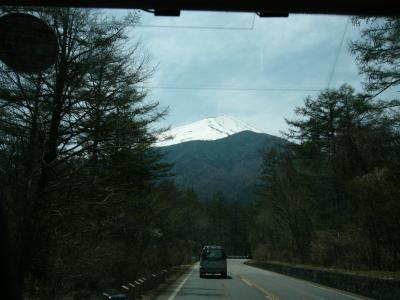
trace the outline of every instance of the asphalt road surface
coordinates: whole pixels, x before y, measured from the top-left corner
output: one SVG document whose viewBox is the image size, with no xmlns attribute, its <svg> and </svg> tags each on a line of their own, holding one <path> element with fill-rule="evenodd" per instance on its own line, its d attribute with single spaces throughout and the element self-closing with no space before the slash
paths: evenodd
<svg viewBox="0 0 400 300">
<path fill-rule="evenodd" d="M 199 267 L 198 263 L 186 274 L 181 277 L 177 282 L 167 288 L 164 293 L 157 298 L 157 300 L 168 300 L 225 299 L 233 299 L 256 300 L 260 299 L 281 300 L 292 300 L 309 299 L 320 300 L 324 299 L 331 300 L 348 300 L 367 299 L 367 298 L 306 281 L 268 271 L 245 265 L 243 259 L 228 259 L 228 277 L 224 279 L 217 276 L 210 276 L 203 279 L 199 278 Z"/>
</svg>

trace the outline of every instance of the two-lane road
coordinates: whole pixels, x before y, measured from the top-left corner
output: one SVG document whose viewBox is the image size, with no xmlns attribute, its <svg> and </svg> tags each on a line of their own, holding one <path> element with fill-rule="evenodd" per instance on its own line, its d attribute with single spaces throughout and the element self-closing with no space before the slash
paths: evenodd
<svg viewBox="0 0 400 300">
<path fill-rule="evenodd" d="M 291 299 L 295 300 L 306 299 L 320 300 L 324 299 L 331 300 L 358 300 L 367 298 L 346 292 L 309 282 L 276 273 L 267 271 L 252 267 L 243 264 L 244 260 L 230 259 L 228 262 L 228 278 L 224 279 L 214 276 L 203 279 L 199 278 L 199 265 L 197 264 L 185 275 L 179 280 L 168 288 L 157 300 L 182 300 L 211 299 L 238 299 L 255 300 L 259 299 L 282 300 L 287 300 Z"/>
</svg>

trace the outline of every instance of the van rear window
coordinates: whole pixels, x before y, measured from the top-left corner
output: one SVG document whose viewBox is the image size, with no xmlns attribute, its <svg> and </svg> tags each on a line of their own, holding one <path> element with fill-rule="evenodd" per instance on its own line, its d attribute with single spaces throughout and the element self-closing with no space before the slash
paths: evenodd
<svg viewBox="0 0 400 300">
<path fill-rule="evenodd" d="M 202 257 L 205 259 L 223 259 L 225 258 L 225 254 L 223 250 L 221 249 L 213 248 L 215 249 L 207 249 L 203 250 Z"/>
</svg>

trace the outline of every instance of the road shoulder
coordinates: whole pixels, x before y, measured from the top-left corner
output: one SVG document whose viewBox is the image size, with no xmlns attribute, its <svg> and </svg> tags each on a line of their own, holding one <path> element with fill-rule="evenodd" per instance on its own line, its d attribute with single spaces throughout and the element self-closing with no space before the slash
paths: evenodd
<svg viewBox="0 0 400 300">
<path fill-rule="evenodd" d="M 179 286 L 181 287 L 184 283 L 185 279 L 187 279 L 192 273 L 197 263 L 193 263 L 195 264 L 183 265 L 176 268 L 177 270 L 170 275 L 163 283 L 144 297 L 143 300 L 151 300 L 155 299 L 162 300 L 169 300 Z"/>
</svg>

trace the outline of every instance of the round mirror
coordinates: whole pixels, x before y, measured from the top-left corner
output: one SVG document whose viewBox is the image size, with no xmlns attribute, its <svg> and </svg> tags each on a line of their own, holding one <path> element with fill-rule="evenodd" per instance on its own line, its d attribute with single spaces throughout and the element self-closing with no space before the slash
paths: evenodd
<svg viewBox="0 0 400 300">
<path fill-rule="evenodd" d="M 9 67 L 18 72 L 27 73 L 38 73 L 45 70 L 55 62 L 57 58 L 58 48 L 57 38 L 55 32 L 44 22 L 38 18 L 28 14 L 20 13 L 12 13 L 0 17 L 0 59 Z"/>
</svg>

